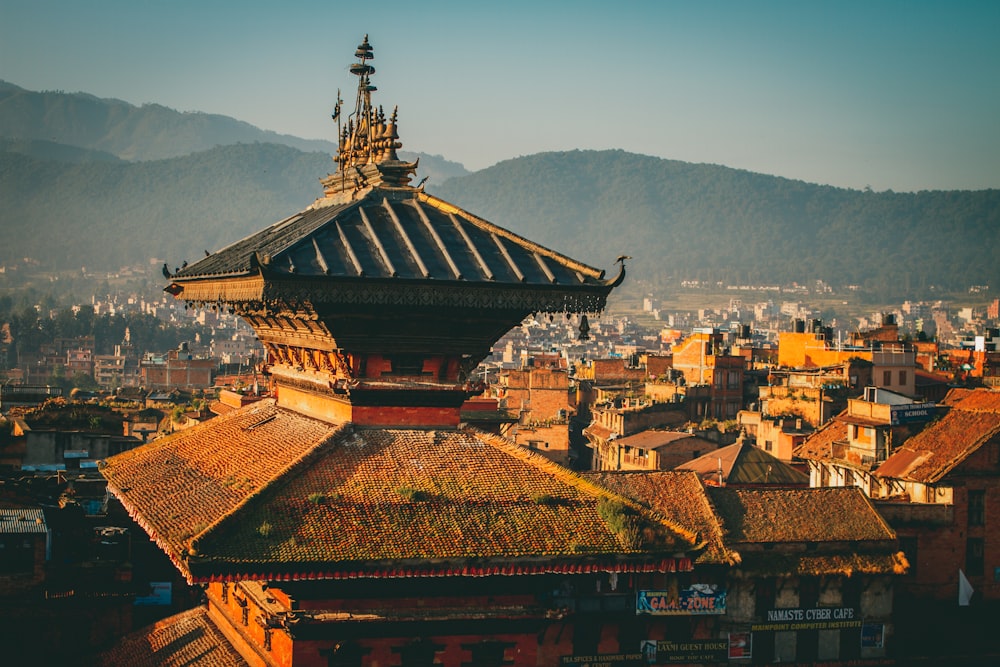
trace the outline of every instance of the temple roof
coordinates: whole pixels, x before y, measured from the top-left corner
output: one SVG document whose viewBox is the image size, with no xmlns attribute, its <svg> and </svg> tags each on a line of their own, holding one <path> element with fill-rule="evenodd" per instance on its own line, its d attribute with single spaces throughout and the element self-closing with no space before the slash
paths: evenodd
<svg viewBox="0 0 1000 667">
<path fill-rule="evenodd" d="M 735 562 L 732 553 L 724 543 L 721 525 L 707 497 L 705 489 L 695 473 L 684 471 L 614 471 L 582 473 L 584 477 L 594 481 L 657 511 L 696 531 L 704 546 L 694 561 L 697 565 L 716 564 L 731 564 Z"/>
<path fill-rule="evenodd" d="M 408 183 L 418 164 L 401 161 L 396 153 L 399 143 L 397 110 L 388 117 L 372 100 L 373 50 L 366 37 L 355 54 L 359 60 L 349 70 L 359 78 L 354 112 L 343 115 L 339 91 L 333 117 L 337 122 L 339 141 L 335 172 L 323 178 L 324 196 L 303 210 L 171 274 L 164 266 L 165 275 L 172 281 L 166 291 L 194 303 L 231 303 L 267 301 L 276 298 L 336 302 L 351 283 L 389 282 L 399 293 L 416 285 L 433 285 L 433 289 L 420 293 L 417 303 L 428 304 L 447 297 L 441 290 L 442 286 L 517 287 L 498 304 L 482 303 L 489 308 L 512 299 L 515 308 L 536 311 L 595 312 L 603 309 L 608 291 L 624 277 L 624 257 L 619 257 L 623 268 L 615 282 L 604 281 L 604 272 L 552 251 L 430 195 Z M 312 287 L 277 288 L 289 280 L 310 281 Z M 231 279 L 259 277 L 236 286 Z M 468 293 L 458 297 L 458 303 L 468 302 Z M 326 290 L 315 288 L 317 280 Z"/>
<path fill-rule="evenodd" d="M 264 282 L 304 280 L 345 285 L 384 280 L 394 285 L 455 286 L 515 287 L 524 292 L 532 288 L 550 293 L 543 306 L 554 310 L 595 311 L 603 308 L 605 296 L 616 283 L 604 280 L 605 273 L 543 247 L 412 187 L 390 192 L 371 187 L 358 201 L 318 205 L 297 213 L 188 266 L 173 275 L 168 290 L 185 300 L 234 302 L 266 299 L 268 295 Z M 198 287 L 199 282 L 260 276 L 263 281 L 238 291 L 222 290 L 216 285 Z"/>
<path fill-rule="evenodd" d="M 191 581 L 246 578 L 285 579 L 507 573 L 559 571 L 663 571 L 678 567 L 675 556 L 704 548 L 696 530 L 655 507 L 645 506 L 503 439 L 473 430 L 360 429 L 315 421 L 265 400 L 109 459 L 102 469 L 111 491 Z M 639 531 L 630 535 L 622 532 L 622 521 Z"/>
<path fill-rule="evenodd" d="M 209 617 L 207 607 L 201 606 L 158 621 L 151 625 L 124 636 L 111 648 L 97 656 L 93 663 L 101 666 L 114 667 L 125 665 L 132 667 L 247 667 L 247 663 Z"/>
</svg>

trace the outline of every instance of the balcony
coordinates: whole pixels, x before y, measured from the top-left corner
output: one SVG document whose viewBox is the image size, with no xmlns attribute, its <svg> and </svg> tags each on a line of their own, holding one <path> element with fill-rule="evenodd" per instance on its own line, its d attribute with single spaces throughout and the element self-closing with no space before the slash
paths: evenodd
<svg viewBox="0 0 1000 667">
<path fill-rule="evenodd" d="M 874 470 L 879 464 L 885 460 L 884 450 L 873 453 L 871 448 L 854 447 L 847 441 L 835 441 L 831 443 L 831 454 L 832 458 L 869 470 Z"/>
</svg>

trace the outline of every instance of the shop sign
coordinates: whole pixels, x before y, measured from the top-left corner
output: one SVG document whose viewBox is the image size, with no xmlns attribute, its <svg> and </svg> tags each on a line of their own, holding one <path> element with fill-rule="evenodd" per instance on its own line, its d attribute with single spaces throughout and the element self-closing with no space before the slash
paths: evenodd
<svg viewBox="0 0 1000 667">
<path fill-rule="evenodd" d="M 628 654 L 602 654 L 578 656 L 562 656 L 560 660 L 560 665 L 566 666 L 570 665 L 576 667 L 643 667 L 648 664 L 641 653 L 632 653 Z"/>
<path fill-rule="evenodd" d="M 916 422 L 923 422 L 928 421 L 935 416 L 935 405 L 932 401 L 927 403 L 896 405 L 890 407 L 890 425 L 897 425 Z"/>
<path fill-rule="evenodd" d="M 862 627 L 862 621 L 855 609 L 843 607 L 835 608 L 829 607 L 804 609 L 800 608 L 774 609 L 768 611 L 766 622 L 752 624 L 752 631 L 782 631 L 857 628 Z"/>
<path fill-rule="evenodd" d="M 872 623 L 863 623 L 861 633 L 861 644 L 862 648 L 884 648 L 884 624 Z"/>
<path fill-rule="evenodd" d="M 738 632 L 734 633 L 729 633 L 728 654 L 728 659 L 743 659 L 752 658 L 752 634 L 749 632 Z"/>
<path fill-rule="evenodd" d="M 646 640 L 641 643 L 641 652 L 647 664 L 673 664 L 712 663 L 723 662 L 727 660 L 728 640 L 694 640 L 680 641 Z"/>
<path fill-rule="evenodd" d="M 699 584 L 675 592 L 669 591 L 655 591 L 639 590 L 637 593 L 636 614 L 665 615 L 721 615 L 726 613 L 726 590 L 717 590 L 714 585 Z"/>
<path fill-rule="evenodd" d="M 149 585 L 150 590 L 148 595 L 142 596 L 136 596 L 134 599 L 134 605 L 141 606 L 168 606 L 171 604 L 172 592 L 172 582 L 150 582 Z"/>
</svg>

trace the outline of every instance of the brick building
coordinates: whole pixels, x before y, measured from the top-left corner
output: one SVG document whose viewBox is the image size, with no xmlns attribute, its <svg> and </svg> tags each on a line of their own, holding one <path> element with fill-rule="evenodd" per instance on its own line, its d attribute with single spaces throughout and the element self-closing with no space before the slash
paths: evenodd
<svg viewBox="0 0 1000 667">
<path fill-rule="evenodd" d="M 673 348 L 673 369 L 683 374 L 685 402 L 692 406 L 687 409 L 694 419 L 733 420 L 743 407 L 743 378 L 747 360 L 742 356 L 730 354 L 725 347 L 722 334 L 714 329 L 698 329 Z M 705 391 L 698 392 L 691 389 L 704 386 Z"/>
<path fill-rule="evenodd" d="M 189 390 L 210 388 L 214 385 L 213 378 L 218 366 L 217 359 L 195 358 L 188 351 L 185 345 L 178 349 L 169 351 L 165 356 L 149 356 L 139 361 L 139 372 L 140 384 L 148 389 L 165 389 L 180 388 Z"/>
<path fill-rule="evenodd" d="M 571 392 L 568 371 L 562 368 L 544 367 L 528 367 L 501 371 L 496 389 L 498 398 L 505 409 L 518 415 L 518 424 L 510 433 L 517 443 L 535 449 L 548 458 L 568 467 L 574 458 L 570 446 L 570 422 L 575 413 L 575 392 Z"/>
</svg>

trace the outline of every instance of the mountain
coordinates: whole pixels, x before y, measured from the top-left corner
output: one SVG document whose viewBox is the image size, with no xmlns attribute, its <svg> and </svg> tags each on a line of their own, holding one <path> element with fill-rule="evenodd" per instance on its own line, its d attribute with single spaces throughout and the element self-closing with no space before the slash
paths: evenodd
<svg viewBox="0 0 1000 667">
<path fill-rule="evenodd" d="M 321 152 L 331 156 L 338 150 L 334 142 L 303 139 L 260 129 L 247 123 L 226 116 L 196 112 L 181 112 L 156 104 L 136 106 L 120 100 L 99 98 L 85 93 L 45 92 L 29 91 L 8 82 L 0 81 L 0 137 L 12 140 L 36 140 L 105 152 L 127 161 L 160 160 L 205 151 L 217 146 L 244 143 L 270 143 L 286 145 L 304 152 Z M 431 182 L 441 183 L 452 177 L 469 173 L 463 166 L 439 156 L 402 151 L 402 159 L 420 158 L 419 177 L 428 176 Z"/>
<path fill-rule="evenodd" d="M 706 164 L 695 164 L 617 151 L 573 151 L 539 154 L 505 161 L 474 174 L 439 156 L 421 156 L 421 174 L 430 176 L 428 191 L 551 248 L 613 272 L 617 255 L 631 255 L 630 275 L 635 284 L 668 287 L 686 279 L 758 285 L 822 280 L 835 286 L 859 285 L 879 299 L 919 298 L 976 285 L 1000 286 L 1000 190 L 902 193 L 847 190 Z M 158 257 L 174 266 L 235 241 L 310 204 L 322 191 L 318 179 L 333 170 L 330 145 L 274 135 L 230 118 L 177 112 L 153 104 L 139 107 L 82 94 L 34 93 L 0 82 L 0 264 L 31 256 L 51 267 L 112 269 Z M 428 164 L 441 170 L 438 177 L 425 170 Z"/>
<path fill-rule="evenodd" d="M 632 255 L 632 274 L 659 286 L 687 279 L 722 281 L 729 284 L 807 283 L 820 279 L 838 286 L 859 285 L 886 298 L 912 295 L 927 298 L 932 287 L 954 290 L 976 285 L 1000 286 L 1000 190 L 902 193 L 859 191 L 812 184 L 713 165 L 688 163 L 616 151 L 572 151 L 539 154 L 506 161 L 465 177 L 453 179 L 434 189 L 437 195 L 552 248 L 572 250 L 573 257 L 610 269 L 617 254 Z"/>
<path fill-rule="evenodd" d="M 228 244 L 311 204 L 323 192 L 318 180 L 330 170 L 330 156 L 323 153 L 304 153 L 288 146 L 270 144 L 236 144 L 172 159 L 132 163 L 107 161 L 79 163 L 45 160 L 14 152 L 0 152 L 0 223 L 4 241 L 0 246 L 0 263 L 33 256 L 52 268 L 77 269 L 82 266 L 108 270 L 143 262 L 154 256 L 177 264 Z"/>
</svg>

